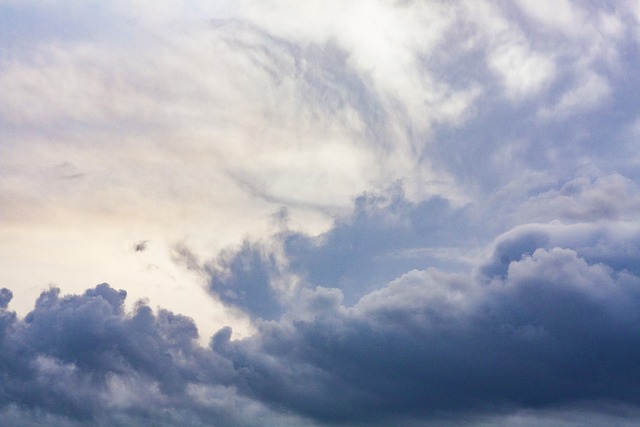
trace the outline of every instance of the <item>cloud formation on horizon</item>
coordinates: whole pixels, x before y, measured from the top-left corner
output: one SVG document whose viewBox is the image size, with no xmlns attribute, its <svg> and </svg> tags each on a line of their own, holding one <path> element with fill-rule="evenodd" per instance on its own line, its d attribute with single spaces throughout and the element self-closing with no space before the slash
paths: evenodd
<svg viewBox="0 0 640 427">
<path fill-rule="evenodd" d="M 142 302 L 131 314 L 122 309 L 126 293 L 103 284 L 80 295 L 61 296 L 56 288 L 43 293 L 28 316 L 21 320 L 6 308 L 12 294 L 3 289 L 2 353 L 3 369 L 2 404 L 8 414 L 19 412 L 35 421 L 45 414 L 68 423 L 107 425 L 115 420 L 130 426 L 148 419 L 159 425 L 262 425 L 288 421 L 278 417 L 300 417 L 297 422 L 335 425 L 454 420 L 471 423 L 493 414 L 508 414 L 514 411 L 564 407 L 580 411 L 611 405 L 638 406 L 637 360 L 640 355 L 640 335 L 636 332 L 640 310 L 640 282 L 635 261 L 640 253 L 640 230 L 635 223 L 605 225 L 553 225 L 517 228 L 496 239 L 492 255 L 467 274 L 445 272 L 432 268 L 410 271 L 347 306 L 341 289 L 318 286 L 301 288 L 276 320 L 256 320 L 257 333 L 241 340 L 230 340 L 231 328 L 223 328 L 212 337 L 209 348 L 198 345 L 196 327 L 191 319 L 163 310 L 155 313 Z"/>
</svg>

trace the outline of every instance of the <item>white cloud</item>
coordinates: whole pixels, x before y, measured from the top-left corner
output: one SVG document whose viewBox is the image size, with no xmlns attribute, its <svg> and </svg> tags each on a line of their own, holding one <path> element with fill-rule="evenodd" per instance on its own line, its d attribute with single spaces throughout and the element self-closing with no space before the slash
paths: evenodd
<svg viewBox="0 0 640 427">
<path fill-rule="evenodd" d="M 487 66 L 501 78 L 507 96 L 513 100 L 518 101 L 525 97 L 536 95 L 552 83 L 557 73 L 554 55 L 547 52 L 536 51 L 523 31 L 514 22 L 510 22 L 505 16 L 505 10 L 488 1 L 464 3 L 465 24 L 475 26 L 475 43 L 479 49 L 481 47 L 487 50 Z"/>
<path fill-rule="evenodd" d="M 517 3 L 527 14 L 538 22 L 555 30 L 563 33 L 569 36 L 578 36 L 585 28 L 584 19 L 578 5 L 568 0 L 540 0 L 535 2 L 531 2 L 524 0 L 518 0 Z"/>
<path fill-rule="evenodd" d="M 553 60 L 543 55 L 530 51 L 523 46 L 517 45 L 503 45 L 499 46 L 493 51 L 489 61 L 490 66 L 497 72 L 502 75 L 508 96 L 517 99 L 523 96 L 534 95 L 550 83 L 555 75 L 555 65 Z"/>
<path fill-rule="evenodd" d="M 539 113 L 540 117 L 547 119 L 557 119 L 591 110 L 598 107 L 608 99 L 611 93 L 611 88 L 607 78 L 592 72 L 587 72 L 586 74 L 579 77 L 572 88 L 563 94 L 557 103 L 551 107 L 541 109 Z"/>
</svg>

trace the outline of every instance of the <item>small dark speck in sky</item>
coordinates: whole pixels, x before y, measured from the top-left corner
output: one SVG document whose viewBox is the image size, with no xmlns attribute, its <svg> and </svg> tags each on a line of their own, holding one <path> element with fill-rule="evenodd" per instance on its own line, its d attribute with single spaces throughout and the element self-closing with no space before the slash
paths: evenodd
<svg viewBox="0 0 640 427">
<path fill-rule="evenodd" d="M 146 250 L 147 248 L 148 242 L 147 240 L 143 240 L 138 242 L 133 245 L 133 248 L 135 252 L 142 252 Z"/>
</svg>

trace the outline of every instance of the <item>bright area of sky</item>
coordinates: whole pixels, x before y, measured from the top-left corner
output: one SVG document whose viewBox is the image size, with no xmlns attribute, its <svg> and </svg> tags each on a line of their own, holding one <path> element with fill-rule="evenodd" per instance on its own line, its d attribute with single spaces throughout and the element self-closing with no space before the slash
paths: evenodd
<svg viewBox="0 0 640 427">
<path fill-rule="evenodd" d="M 444 350 L 447 342 L 491 359 L 489 328 L 533 341 L 564 336 L 544 307 L 557 305 L 569 325 L 593 326 L 569 308 L 586 298 L 585 306 L 625 314 L 606 324 L 624 333 L 607 345 L 628 349 L 608 360 L 620 377 L 555 387 L 550 382 L 542 395 L 507 393 L 509 381 L 485 388 L 482 374 L 469 383 L 393 360 L 400 379 L 413 369 L 448 394 L 458 387 L 479 387 L 497 412 L 482 412 L 483 399 L 468 393 L 455 400 L 414 397 L 426 391 L 407 380 L 390 385 L 401 390 L 393 411 L 380 409 L 379 419 L 401 418 L 405 423 L 438 422 L 432 415 L 466 410 L 477 425 L 564 425 L 638 421 L 632 387 L 623 379 L 639 371 L 623 362 L 639 356 L 640 338 L 630 328 L 640 303 L 640 189 L 640 1 L 504 1 L 262 0 L 165 2 L 138 0 L 99 2 L 0 0 L 0 285 L 14 292 L 8 308 L 23 319 L 50 285 L 78 296 L 102 282 L 127 291 L 125 321 L 143 304 L 192 318 L 204 349 L 214 333 L 229 324 L 233 340 L 220 331 L 210 351 L 259 371 L 254 355 L 285 344 L 277 338 L 291 332 L 290 343 L 316 342 L 297 327 L 309 323 L 328 330 L 339 325 L 368 325 L 370 335 L 391 346 L 383 332 L 394 323 L 443 345 L 432 351 L 395 336 L 394 346 L 411 348 L 420 360 L 461 362 Z M 204 414 L 229 425 L 297 424 L 361 422 L 378 407 L 376 384 L 368 384 L 369 401 L 343 371 L 324 366 L 327 359 L 349 371 L 352 351 L 320 347 L 315 357 L 295 355 L 302 368 L 281 381 L 326 377 L 303 369 L 310 366 L 346 387 L 338 402 L 273 392 L 270 385 L 249 381 L 184 386 L 199 408 L 177 404 L 174 417 L 155 421 L 205 425 Z M 63 427 L 77 421 L 77 410 L 56 410 L 36 403 L 25 409 L 8 398 L 4 415 L 24 426 L 46 419 Z M 42 372 L 83 363 L 45 349 L 32 360 Z M 543 354 L 521 370 L 542 366 L 540 375 L 554 376 L 566 360 Z M 108 388 L 134 394 L 135 386 L 110 373 Z M 457 322 L 475 318 L 478 341 L 474 346 Z M 603 411 L 571 406 L 569 419 L 559 406 L 612 401 Z M 220 409 L 227 392 L 236 408 L 250 408 L 245 415 Z M 135 421 L 136 411 L 110 397 L 106 401 Z M 525 346 L 511 341 L 502 346 L 516 357 Z M 528 381 L 508 360 L 503 361 L 515 380 Z M 437 326 L 446 322 L 450 340 L 438 341 Z M 215 394 L 218 413 L 203 410 Z M 104 414 L 89 414 L 96 423 L 110 423 Z M 385 369 L 382 358 L 371 367 Z M 338 404 L 355 406 L 351 414 Z"/>
</svg>

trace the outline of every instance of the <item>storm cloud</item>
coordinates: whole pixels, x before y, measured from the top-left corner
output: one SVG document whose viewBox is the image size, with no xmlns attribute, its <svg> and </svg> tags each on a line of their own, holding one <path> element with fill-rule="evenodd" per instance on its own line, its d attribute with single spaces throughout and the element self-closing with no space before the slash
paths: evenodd
<svg viewBox="0 0 640 427">
<path fill-rule="evenodd" d="M 21 320 L 5 308 L 2 313 L 3 405 L 6 411 L 45 414 L 80 423 L 108 423 L 116 414 L 131 425 L 148 417 L 158 423 L 185 422 L 197 425 L 265 425 L 243 412 L 244 405 L 257 406 L 270 417 L 291 413 L 308 422 L 333 425 L 455 420 L 462 422 L 527 409 L 582 408 L 591 405 L 638 405 L 640 337 L 635 327 L 640 320 L 640 278 L 627 268 L 627 248 L 638 247 L 638 228 L 630 230 L 629 224 L 586 230 L 557 225 L 532 230 L 515 229 L 496 239 L 492 256 L 468 274 L 444 272 L 436 269 L 413 270 L 360 298 L 354 305 L 345 304 L 343 290 L 329 287 L 302 288 L 277 320 L 258 320 L 254 336 L 232 341 L 230 328 L 223 328 L 212 337 L 209 349 L 198 345 L 196 327 L 190 319 L 164 310 L 154 313 L 142 303 L 131 313 L 123 312 L 124 293 L 103 284 L 80 295 L 61 296 L 56 288 L 43 293 L 30 313 Z M 584 253 L 584 244 L 597 236 L 601 251 Z M 624 251 L 609 250 L 615 241 Z"/>
</svg>

